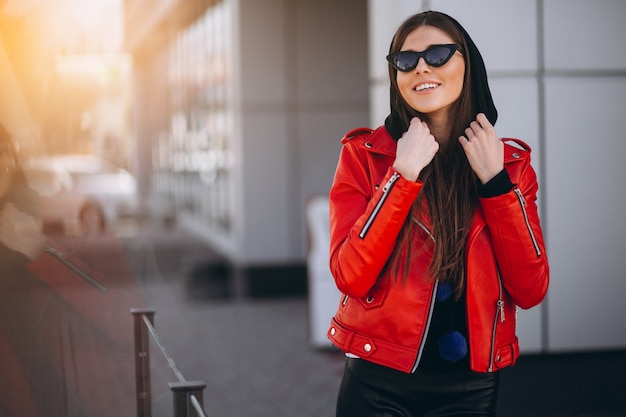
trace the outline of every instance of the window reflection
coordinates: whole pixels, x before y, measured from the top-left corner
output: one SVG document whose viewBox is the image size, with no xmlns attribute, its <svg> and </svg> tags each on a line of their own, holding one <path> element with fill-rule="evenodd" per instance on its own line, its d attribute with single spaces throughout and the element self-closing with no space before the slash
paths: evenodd
<svg viewBox="0 0 626 417">
<path fill-rule="evenodd" d="M 233 128 L 233 117 L 229 102 L 229 91 L 232 84 L 228 71 L 229 31 L 229 15 L 227 5 L 219 4 L 210 9 L 193 24 L 179 34 L 164 52 L 167 71 L 168 111 L 169 124 L 153 139 L 152 152 L 153 176 L 152 180 L 153 192 L 171 198 L 177 212 L 182 211 L 205 222 L 211 229 L 228 230 L 231 224 L 229 197 L 231 189 L 230 169 L 232 165 L 231 139 Z"/>
</svg>

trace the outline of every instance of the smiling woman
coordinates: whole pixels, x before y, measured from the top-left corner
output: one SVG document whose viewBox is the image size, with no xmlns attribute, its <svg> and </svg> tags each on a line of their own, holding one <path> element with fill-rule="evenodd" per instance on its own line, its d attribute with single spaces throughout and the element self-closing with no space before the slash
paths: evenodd
<svg viewBox="0 0 626 417">
<path fill-rule="evenodd" d="M 523 151 L 499 140 L 494 127 L 497 117 L 481 55 L 469 35 L 455 19 L 442 13 L 430 11 L 410 16 L 396 31 L 389 50 L 390 112 L 384 125 L 374 130 L 358 128 L 346 134 L 330 194 L 331 273 L 343 295 L 328 332 L 329 340 L 346 353 L 347 359 L 337 404 L 337 416 L 381 417 L 392 414 L 406 416 L 494 416 L 499 386 L 498 370 L 515 364 L 519 353 L 516 329 L 516 306 L 529 308 L 540 303 L 547 291 L 549 271 L 536 205 L 537 180 L 530 163 L 530 147 L 517 140 Z"/>
</svg>

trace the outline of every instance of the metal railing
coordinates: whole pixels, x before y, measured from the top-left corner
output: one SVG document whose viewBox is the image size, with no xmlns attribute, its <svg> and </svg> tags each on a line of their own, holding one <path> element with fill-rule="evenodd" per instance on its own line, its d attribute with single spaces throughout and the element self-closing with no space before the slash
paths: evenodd
<svg viewBox="0 0 626 417">
<path fill-rule="evenodd" d="M 203 407 L 203 392 L 206 387 L 205 383 L 201 381 L 187 381 L 182 374 L 160 340 L 154 326 L 154 317 L 155 311 L 150 309 L 131 309 L 134 326 L 134 346 L 137 417 L 152 417 L 152 396 L 150 358 L 150 336 L 159 349 L 168 365 L 178 380 L 167 384 L 173 395 L 173 417 L 208 417 Z"/>
</svg>

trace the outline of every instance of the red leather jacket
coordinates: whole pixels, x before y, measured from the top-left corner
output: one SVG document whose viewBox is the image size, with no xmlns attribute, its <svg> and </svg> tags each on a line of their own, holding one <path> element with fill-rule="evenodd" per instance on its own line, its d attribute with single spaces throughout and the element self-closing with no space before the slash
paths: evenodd
<svg viewBox="0 0 626 417">
<path fill-rule="evenodd" d="M 330 195 L 330 268 L 339 289 L 344 295 L 328 332 L 329 339 L 340 349 L 372 362 L 406 372 L 415 372 L 420 361 L 432 314 L 438 282 L 427 274 L 431 256 L 427 253 L 412 257 L 408 282 L 384 276 L 392 272 L 384 268 L 392 252 L 398 235 L 423 183 L 406 180 L 391 168 L 395 157 L 396 143 L 383 126 L 376 130 L 358 129 L 349 132 L 342 140 L 343 146 Z M 520 354 L 516 332 L 516 307 L 529 308 L 539 304 L 548 291 L 549 269 L 536 204 L 537 178 L 530 164 L 530 148 L 520 140 L 504 139 L 505 143 L 505 167 L 514 186 L 510 192 L 494 197 L 481 199 L 467 241 L 466 313 L 469 336 L 470 366 L 474 372 L 492 372 L 515 363 Z M 420 222 L 421 234 L 414 239 L 433 239 L 427 221 Z M 512 140 L 525 149 L 509 145 Z"/>
</svg>

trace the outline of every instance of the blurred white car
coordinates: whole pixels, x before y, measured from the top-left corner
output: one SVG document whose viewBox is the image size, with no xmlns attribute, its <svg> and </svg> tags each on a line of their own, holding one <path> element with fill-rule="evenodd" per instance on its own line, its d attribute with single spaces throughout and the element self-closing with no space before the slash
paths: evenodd
<svg viewBox="0 0 626 417">
<path fill-rule="evenodd" d="M 58 200 L 63 199 L 75 210 L 77 204 L 81 206 L 88 202 L 103 214 L 107 224 L 114 224 L 119 217 L 136 214 L 138 206 L 138 198 L 136 180 L 128 171 L 113 164 L 95 155 L 66 154 L 33 158 L 24 162 L 22 166 L 30 186 L 42 196 L 54 197 Z"/>
</svg>

